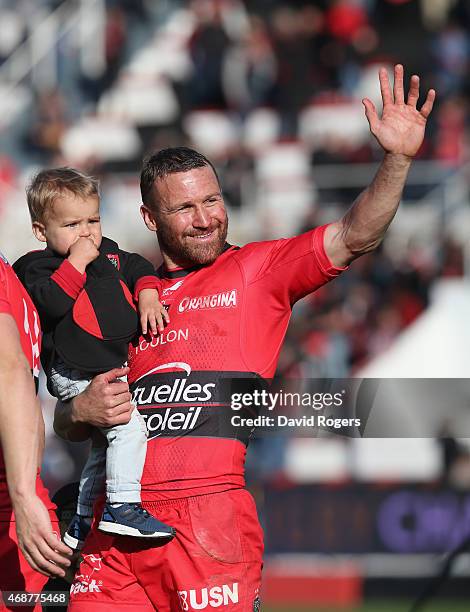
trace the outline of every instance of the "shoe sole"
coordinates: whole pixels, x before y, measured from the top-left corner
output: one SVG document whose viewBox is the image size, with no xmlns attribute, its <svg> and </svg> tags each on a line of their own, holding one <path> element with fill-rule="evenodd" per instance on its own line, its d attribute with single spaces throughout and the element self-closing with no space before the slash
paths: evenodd
<svg viewBox="0 0 470 612">
<path fill-rule="evenodd" d="M 150 534 L 145 534 L 135 528 L 120 524 L 101 521 L 98 526 L 98 529 L 103 532 L 134 537 L 142 538 L 165 539 L 172 539 L 176 534 L 176 530 L 173 528 L 171 533 L 165 532 L 154 532 Z"/>
<path fill-rule="evenodd" d="M 84 541 L 79 540 L 75 538 L 66 532 L 63 537 L 63 540 L 65 544 L 74 550 L 80 550 L 82 549 L 84 545 Z"/>
</svg>

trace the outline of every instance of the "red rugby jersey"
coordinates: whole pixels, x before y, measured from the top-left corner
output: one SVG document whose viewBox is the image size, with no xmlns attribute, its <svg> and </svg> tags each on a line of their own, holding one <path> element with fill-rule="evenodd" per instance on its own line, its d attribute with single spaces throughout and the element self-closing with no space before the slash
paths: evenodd
<svg viewBox="0 0 470 612">
<path fill-rule="evenodd" d="M 225 379 L 250 376 L 270 378 L 274 375 L 280 351 L 294 303 L 338 275 L 342 270 L 333 266 L 326 255 L 323 244 L 324 225 L 298 237 L 249 244 L 241 248 L 230 246 L 209 266 L 162 272 L 161 300 L 168 308 L 171 321 L 162 335 L 150 341 L 141 337 L 129 352 L 129 384 L 139 410 L 146 420 L 149 433 L 146 462 L 142 479 L 142 495 L 144 502 L 209 493 L 244 486 L 244 467 L 246 444 L 234 431 L 229 432 L 221 423 L 221 417 L 232 410 L 220 390 Z"/>
<path fill-rule="evenodd" d="M 29 296 L 5 258 L 0 253 L 0 312 L 10 314 L 14 319 L 19 331 L 22 349 L 28 361 L 37 386 L 40 366 L 40 326 L 38 314 Z M 10 503 L 7 490 L 5 469 L 3 455 L 0 448 L 0 508 L 8 507 Z M 48 507 L 54 507 L 49 500 L 46 492 L 38 478 L 37 491 Z M 12 404 L 11 411 L 16 408 Z"/>
</svg>

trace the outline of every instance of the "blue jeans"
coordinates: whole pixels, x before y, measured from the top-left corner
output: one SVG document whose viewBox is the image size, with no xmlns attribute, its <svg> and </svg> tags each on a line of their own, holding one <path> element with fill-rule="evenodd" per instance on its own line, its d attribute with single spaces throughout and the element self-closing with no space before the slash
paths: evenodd
<svg viewBox="0 0 470 612">
<path fill-rule="evenodd" d="M 97 432 L 93 435 L 90 453 L 81 474 L 77 513 L 84 516 L 92 516 L 94 502 L 104 489 L 106 490 L 106 501 L 110 503 L 139 503 L 141 487 L 140 482 L 146 456 L 147 430 L 143 418 L 135 408 L 128 423 L 108 428 L 98 428 L 102 435 Z M 50 381 L 55 395 L 62 401 L 68 401 L 83 391 L 90 384 L 91 379 L 79 371 L 70 369 L 62 362 L 57 362 L 53 367 Z"/>
</svg>

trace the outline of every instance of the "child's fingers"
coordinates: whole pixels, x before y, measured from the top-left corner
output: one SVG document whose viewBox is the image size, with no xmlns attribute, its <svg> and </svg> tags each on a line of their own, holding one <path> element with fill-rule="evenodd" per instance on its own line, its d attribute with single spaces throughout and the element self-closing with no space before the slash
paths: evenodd
<svg viewBox="0 0 470 612">
<path fill-rule="evenodd" d="M 157 333 L 157 318 L 156 314 L 152 312 L 153 313 L 149 313 L 148 318 L 149 325 L 150 327 L 150 332 L 154 335 L 158 334 Z"/>
<path fill-rule="evenodd" d="M 147 334 L 147 315 L 145 314 L 141 314 L 140 320 L 141 324 L 142 334 L 145 335 Z"/>
<path fill-rule="evenodd" d="M 163 333 L 164 329 L 164 322 L 162 316 L 162 312 L 160 311 L 156 313 L 156 319 L 159 333 Z"/>
</svg>

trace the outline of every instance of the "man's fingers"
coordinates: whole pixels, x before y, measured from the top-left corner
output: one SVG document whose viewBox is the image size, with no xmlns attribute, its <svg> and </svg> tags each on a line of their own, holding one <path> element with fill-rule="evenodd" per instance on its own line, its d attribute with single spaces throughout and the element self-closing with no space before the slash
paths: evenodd
<svg viewBox="0 0 470 612">
<path fill-rule="evenodd" d="M 36 570 L 45 575 L 55 577 L 53 576 L 61 577 L 65 576 L 65 570 L 61 567 L 52 562 L 37 548 L 33 549 L 35 550 L 30 550 L 24 553 L 27 560 L 32 566 Z"/>
<path fill-rule="evenodd" d="M 113 395 L 111 408 L 118 414 L 125 411 L 129 409 L 130 411 L 130 401 L 132 396 L 128 390 L 124 392 Z M 120 408 L 120 410 L 116 411 L 117 408 Z M 126 403 L 128 405 L 126 408 Z"/>
<path fill-rule="evenodd" d="M 56 551 L 60 554 L 65 556 L 65 558 L 71 558 L 73 553 L 72 549 L 62 542 L 54 532 L 44 537 L 47 543 L 52 549 Z"/>
<path fill-rule="evenodd" d="M 54 548 L 49 545 L 47 541 L 43 540 L 38 543 L 38 550 L 41 555 L 45 560 L 53 563 L 54 565 L 64 569 L 70 566 L 70 560 L 60 553 L 56 552 L 55 547 L 56 542 L 54 542 Z"/>
<path fill-rule="evenodd" d="M 428 117 L 432 110 L 436 95 L 436 93 L 434 89 L 430 89 L 427 95 L 427 97 L 420 111 L 421 115 L 422 115 L 426 118 Z"/>
<path fill-rule="evenodd" d="M 120 378 L 128 374 L 130 370 L 127 366 L 122 368 L 115 368 L 109 371 L 102 374 L 98 375 L 94 378 L 94 382 L 95 381 L 99 380 L 106 383 L 112 383 L 115 379 Z M 93 380 L 92 383 L 93 385 Z"/>
<path fill-rule="evenodd" d="M 375 133 L 378 127 L 379 121 L 378 115 L 374 105 L 372 101 L 367 98 L 363 98 L 362 102 L 365 108 L 365 113 L 370 126 L 371 132 Z"/>
<path fill-rule="evenodd" d="M 131 405 L 131 408 L 127 410 L 123 411 L 112 418 L 112 424 L 108 425 L 111 426 L 128 423 L 131 417 L 132 413 L 135 407 Z"/>
<path fill-rule="evenodd" d="M 51 571 L 48 571 L 40 566 L 30 554 L 25 551 L 23 551 L 24 556 L 29 565 L 35 570 L 43 575 L 50 577 L 61 577 L 66 574 L 58 567 L 51 564 Z M 54 570 L 58 573 L 52 573 L 52 570 Z M 46 563 L 44 559 L 43 561 Z"/>
<path fill-rule="evenodd" d="M 164 308 L 163 307 L 161 313 L 163 318 L 166 322 L 168 324 L 170 323 L 170 319 L 168 311 Z"/>
<path fill-rule="evenodd" d="M 408 95 L 407 104 L 415 108 L 419 97 L 419 78 L 416 74 L 411 77 L 409 92 Z"/>
<path fill-rule="evenodd" d="M 389 80 L 388 75 L 386 68 L 382 67 L 379 71 L 379 79 L 382 98 L 383 104 L 385 106 L 389 104 L 393 103 Z"/>
<path fill-rule="evenodd" d="M 394 68 L 394 89 L 393 87 L 394 95 L 394 100 L 395 104 L 404 104 L 404 89 L 403 78 L 404 70 L 402 64 L 397 64 Z"/>
<path fill-rule="evenodd" d="M 145 335 L 147 334 L 147 315 L 142 314 L 140 319 L 141 323 L 142 334 Z"/>
<path fill-rule="evenodd" d="M 104 394 L 106 397 L 115 398 L 119 395 L 129 392 L 129 387 L 127 382 L 120 379 L 116 379 L 113 381 L 111 381 L 112 387 L 108 387 Z"/>
</svg>

